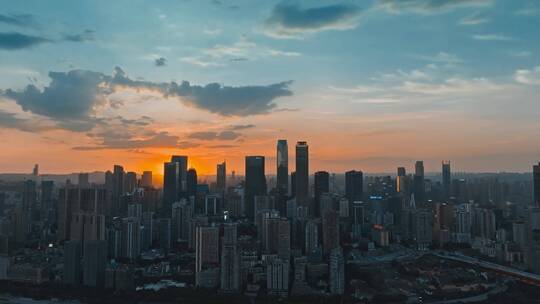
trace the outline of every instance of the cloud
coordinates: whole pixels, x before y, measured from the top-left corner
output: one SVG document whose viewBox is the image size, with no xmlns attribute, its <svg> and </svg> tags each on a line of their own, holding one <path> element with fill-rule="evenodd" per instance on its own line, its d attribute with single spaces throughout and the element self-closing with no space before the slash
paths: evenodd
<svg viewBox="0 0 540 304">
<path fill-rule="evenodd" d="M 23 34 L 15 32 L 0 32 L 0 49 L 11 50 L 24 49 L 33 47 L 43 43 L 50 42 L 50 40 L 42 37 L 35 36 Z"/>
<path fill-rule="evenodd" d="M 39 132 L 52 129 L 55 127 L 53 125 L 39 119 L 35 119 L 21 118 L 16 115 L 16 114 L 0 110 L 0 127 L 7 128 L 16 129 L 27 132 Z"/>
<path fill-rule="evenodd" d="M 514 77 L 516 81 L 523 84 L 532 85 L 540 85 L 540 66 L 538 66 L 534 68 L 529 70 L 530 69 L 521 69 L 516 71 Z"/>
<path fill-rule="evenodd" d="M 229 130 L 225 131 L 218 132 L 212 131 L 206 131 L 190 133 L 188 137 L 192 139 L 203 140 L 207 141 L 208 140 L 222 140 L 226 141 L 230 140 L 234 140 L 240 137 L 241 135 L 242 134 L 232 131 Z"/>
<path fill-rule="evenodd" d="M 221 34 L 222 30 L 220 29 L 206 29 L 202 31 L 204 32 L 203 33 L 210 36 L 216 36 L 220 34 Z"/>
<path fill-rule="evenodd" d="M 301 38 L 306 34 L 329 30 L 345 30 L 354 28 L 357 26 L 361 11 L 360 8 L 354 5 L 342 4 L 337 4 L 312 8 L 302 8 L 295 4 L 291 4 L 283 2 L 274 7 L 270 17 L 266 20 L 265 25 L 264 33 L 269 36 L 274 38 L 289 39 L 296 39 Z"/>
<path fill-rule="evenodd" d="M 375 6 L 394 14 L 407 13 L 414 13 L 427 15 L 444 13 L 458 8 L 477 7 L 482 7 L 489 6 L 494 2 L 491 0 L 377 0 Z"/>
<path fill-rule="evenodd" d="M 80 42 L 93 41 L 94 39 L 94 33 L 96 33 L 92 30 L 87 29 L 81 33 L 77 34 L 72 34 L 64 35 L 64 39 L 65 41 L 74 42 Z"/>
<path fill-rule="evenodd" d="M 167 61 L 166 58 L 162 57 L 155 59 L 154 63 L 156 67 L 157 66 L 159 67 L 161 66 L 165 66 Z"/>
<path fill-rule="evenodd" d="M 105 101 L 103 97 L 107 90 L 99 85 L 108 79 L 101 73 L 83 70 L 74 70 L 67 72 L 48 72 L 51 79 L 51 83 L 42 90 L 38 89 L 34 84 L 28 85 L 21 91 L 15 91 L 11 89 L 7 89 L 3 95 L 14 100 L 26 111 L 53 118 L 69 119 L 78 118 L 85 118 L 92 114 L 94 107 Z"/>
<path fill-rule="evenodd" d="M 0 14 L 0 23 L 1 23 L 22 27 L 30 27 L 35 25 L 35 20 L 33 15 L 25 14 L 18 14 L 10 15 Z"/>
<path fill-rule="evenodd" d="M 97 72 L 85 70 L 74 70 L 67 72 L 48 72 L 51 82 L 41 90 L 32 83 L 21 90 L 6 89 L 2 95 L 15 101 L 24 111 L 48 117 L 56 121 L 60 127 L 75 131 L 85 131 L 91 129 L 94 125 L 102 123 L 100 119 L 95 117 L 96 109 L 107 104 L 112 105 L 108 96 L 124 88 L 133 89 L 137 91 L 143 89 L 152 91 L 161 95 L 166 98 L 177 98 L 185 104 L 214 113 L 225 116 L 242 116 L 268 113 L 276 108 L 275 99 L 293 94 L 289 88 L 291 81 L 282 82 L 269 85 L 242 86 L 234 87 L 213 83 L 202 86 L 198 85 L 193 85 L 186 80 L 180 83 L 172 82 L 155 82 L 140 80 L 134 80 L 128 77 L 121 68 L 116 67 L 112 76 Z"/>
<path fill-rule="evenodd" d="M 499 34 L 479 34 L 471 36 L 473 39 L 483 41 L 509 41 L 513 40 L 513 38 L 505 35 Z"/>
<path fill-rule="evenodd" d="M 520 16 L 535 16 L 540 15 L 540 8 L 533 3 L 531 2 L 522 8 L 515 11 L 514 14 Z"/>
<path fill-rule="evenodd" d="M 246 124 L 244 125 L 231 125 L 229 128 L 229 129 L 234 130 L 241 130 L 255 128 L 255 125 L 253 124 Z"/>
<path fill-rule="evenodd" d="M 485 17 L 483 17 L 477 14 L 472 14 L 474 15 L 470 15 L 462 19 L 458 22 L 458 25 L 465 26 L 474 26 L 487 23 L 490 22 L 490 19 Z"/>
</svg>

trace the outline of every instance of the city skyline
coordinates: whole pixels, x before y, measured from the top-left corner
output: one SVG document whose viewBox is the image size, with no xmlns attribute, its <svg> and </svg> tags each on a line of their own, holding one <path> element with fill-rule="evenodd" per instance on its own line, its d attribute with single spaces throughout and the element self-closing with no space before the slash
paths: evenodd
<svg viewBox="0 0 540 304">
<path fill-rule="evenodd" d="M 423 160 L 427 171 L 438 171 L 441 160 L 452 160 L 455 172 L 530 172 L 530 166 L 540 158 L 540 131 L 538 95 L 540 91 L 540 45 L 536 28 L 540 27 L 540 5 L 528 0 L 510 1 L 482 0 L 448 1 L 418 0 L 326 1 L 261 1 L 198 1 L 128 2 L 119 0 L 114 3 L 58 1 L 52 4 L 38 1 L 6 2 L 0 18 L 0 137 L 0 172 L 27 172 L 29 164 L 40 163 L 44 172 L 57 173 L 104 171 L 119 162 L 131 171 L 162 173 L 162 164 L 173 154 L 190 155 L 191 164 L 201 174 L 213 174 L 216 164 L 226 160 L 228 171 L 244 172 L 244 155 L 265 155 L 268 174 L 275 174 L 275 140 L 285 138 L 292 145 L 299 140 L 310 143 L 310 174 L 322 170 L 341 173 L 357 167 L 366 172 L 394 172 L 395 168 Z M 296 166 L 292 156 L 288 168 Z"/>
</svg>

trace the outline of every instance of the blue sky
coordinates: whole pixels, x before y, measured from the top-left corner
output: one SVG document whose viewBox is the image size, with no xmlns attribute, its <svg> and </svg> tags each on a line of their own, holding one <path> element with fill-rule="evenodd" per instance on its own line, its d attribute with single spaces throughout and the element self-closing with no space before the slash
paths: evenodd
<svg viewBox="0 0 540 304">
<path fill-rule="evenodd" d="M 15 139 L 4 152 L 3 158 L 21 154 L 29 140 L 39 147 L 46 145 L 51 138 L 65 138 L 55 144 L 55 155 L 69 155 L 64 164 L 51 166 L 51 170 L 66 171 L 75 170 L 81 156 L 103 156 L 103 160 L 82 164 L 84 170 L 103 169 L 115 162 L 124 161 L 136 168 L 152 167 L 168 154 L 179 152 L 195 155 L 196 165 L 212 167 L 216 160 L 229 156 L 231 165 L 242 171 L 242 158 L 236 152 L 251 151 L 273 157 L 276 138 L 285 137 L 292 142 L 303 139 L 313 144 L 314 168 L 339 171 L 354 167 L 375 171 L 393 171 L 395 166 L 422 158 L 437 171 L 441 159 L 453 159 L 459 169 L 484 171 L 507 170 L 525 171 L 540 157 L 540 145 L 532 140 L 540 135 L 538 94 L 540 90 L 540 5 L 539 1 L 464 0 L 279 1 L 184 0 L 180 1 L 3 1 L 0 22 L 0 135 Z M 30 163 L 54 161 L 54 155 L 38 156 L 26 151 L 17 163 L 0 163 L 6 170 L 21 171 Z M 51 86 L 51 71 L 59 72 L 55 86 Z M 72 118 L 57 114 L 64 111 L 74 111 Z M 80 69 L 89 73 L 67 73 Z M 186 80 L 190 85 L 176 87 Z"/>
</svg>

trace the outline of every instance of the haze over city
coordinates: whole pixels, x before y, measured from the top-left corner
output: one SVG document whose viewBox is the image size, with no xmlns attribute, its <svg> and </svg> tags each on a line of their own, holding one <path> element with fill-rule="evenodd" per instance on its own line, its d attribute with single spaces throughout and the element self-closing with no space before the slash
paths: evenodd
<svg viewBox="0 0 540 304">
<path fill-rule="evenodd" d="M 540 84 L 539 6 L 535 1 L 468 0 L 464 1 L 396 0 L 354 1 L 215 1 L 66 1 L 3 1 L 0 25 L 0 172 L 28 172 L 34 163 L 40 163 L 43 173 L 66 173 L 84 171 L 105 171 L 118 162 L 133 171 L 151 170 L 160 175 L 170 154 L 190 154 L 190 164 L 202 174 L 213 174 L 215 164 L 226 159 L 229 169 L 244 172 L 244 155 L 263 155 L 275 162 L 274 142 L 281 137 L 293 142 L 304 140 L 311 145 L 310 171 L 323 170 L 340 173 L 354 167 L 369 172 L 394 172 L 397 165 L 411 168 L 415 160 L 423 159 L 428 171 L 438 171 L 442 160 L 452 160 L 454 171 L 527 172 L 540 157 L 540 123 L 538 119 Z M 275 174 L 275 167 L 268 160 L 266 173 Z"/>
</svg>

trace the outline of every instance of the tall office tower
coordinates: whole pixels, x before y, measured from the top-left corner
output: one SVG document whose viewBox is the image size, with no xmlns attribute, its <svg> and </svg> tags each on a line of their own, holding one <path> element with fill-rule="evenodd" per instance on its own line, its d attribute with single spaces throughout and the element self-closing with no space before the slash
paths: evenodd
<svg viewBox="0 0 540 304">
<path fill-rule="evenodd" d="M 315 197 L 314 207 L 312 211 L 315 216 L 320 216 L 320 198 L 322 193 L 328 193 L 329 191 L 329 182 L 330 176 L 328 172 L 324 171 L 319 171 L 314 173 L 314 199 Z"/>
<path fill-rule="evenodd" d="M 107 241 L 84 241 L 83 258 L 83 285 L 90 287 L 103 287 L 104 283 L 105 271 L 107 259 Z"/>
<path fill-rule="evenodd" d="M 288 191 L 288 147 L 287 140 L 281 139 L 277 143 L 277 187 L 281 189 L 285 193 L 289 192 Z"/>
<path fill-rule="evenodd" d="M 47 220 L 49 223 L 54 221 L 54 213 L 53 211 L 55 207 L 53 203 L 54 197 L 54 181 L 47 181 L 43 180 L 40 187 L 41 193 L 40 199 L 41 215 L 41 220 Z M 2 211 L 2 207 L 0 206 L 0 212 Z M 1 205 L 1 201 L 0 204 Z"/>
<path fill-rule="evenodd" d="M 332 209 L 327 209 L 323 214 L 322 220 L 323 244 L 323 251 L 324 255 L 330 254 L 331 250 L 339 247 L 340 242 L 339 239 L 339 228 L 338 215 L 336 211 Z"/>
<path fill-rule="evenodd" d="M 152 171 L 144 171 L 141 178 L 141 186 L 145 188 L 148 188 L 153 187 L 152 175 Z"/>
<path fill-rule="evenodd" d="M 127 172 L 125 176 L 125 184 L 124 188 L 126 193 L 133 193 L 133 192 L 137 186 L 137 174 L 134 172 Z"/>
<path fill-rule="evenodd" d="M 26 212 L 31 212 L 28 214 L 31 214 L 36 211 L 37 199 L 37 189 L 36 182 L 33 180 L 27 179 L 29 180 L 25 180 L 23 184 L 22 203 L 23 210 Z"/>
<path fill-rule="evenodd" d="M 192 168 L 190 168 L 187 173 L 187 189 L 188 197 L 195 196 L 197 192 L 197 186 L 198 182 L 196 169 Z"/>
<path fill-rule="evenodd" d="M 143 212 L 142 217 L 141 227 L 142 231 L 141 236 L 141 249 L 142 251 L 149 250 L 152 246 L 154 238 L 154 212 Z"/>
<path fill-rule="evenodd" d="M 171 157 L 171 161 L 164 163 L 164 173 L 163 196 L 162 216 L 170 217 L 172 210 L 171 208 L 173 203 L 183 197 L 187 197 L 187 168 L 188 156 L 181 156 L 175 155 Z"/>
<path fill-rule="evenodd" d="M 283 260 L 290 260 L 291 252 L 291 229 L 290 224 L 287 218 L 280 218 L 278 226 L 278 248 L 277 253 L 279 258 Z"/>
<path fill-rule="evenodd" d="M 159 244 L 160 249 L 164 250 L 162 251 L 168 252 L 171 247 L 171 219 L 169 218 L 159 218 L 156 220 L 157 224 L 157 233 Z"/>
<path fill-rule="evenodd" d="M 451 172 L 450 161 L 443 161 L 442 164 L 442 182 L 444 195 L 445 199 L 449 199 L 451 195 Z"/>
<path fill-rule="evenodd" d="M 172 229 L 172 239 L 174 243 L 183 240 L 187 241 L 189 237 L 189 223 L 193 216 L 194 212 L 192 204 L 188 200 L 183 199 L 179 202 L 175 202 L 172 207 L 172 219 L 171 223 Z"/>
<path fill-rule="evenodd" d="M 538 165 L 534 165 L 533 168 L 533 175 L 534 199 L 534 203 L 535 207 L 540 207 L 540 163 L 539 161 Z"/>
<path fill-rule="evenodd" d="M 291 196 L 294 197 L 296 196 L 296 172 L 291 172 L 290 177 L 290 181 L 291 185 L 290 190 L 291 188 Z"/>
<path fill-rule="evenodd" d="M 220 195 L 210 194 L 205 196 L 204 203 L 204 214 L 208 216 L 214 216 L 218 215 L 221 210 L 220 201 Z"/>
<path fill-rule="evenodd" d="M 111 206 L 110 210 L 113 216 L 120 216 L 121 202 L 122 197 L 124 194 L 124 181 L 125 175 L 123 167 L 118 165 L 114 165 L 112 176 L 111 201 Z"/>
<path fill-rule="evenodd" d="M 352 233 L 353 239 L 357 240 L 361 238 L 362 228 L 364 224 L 364 204 L 360 202 L 353 202 L 352 207 L 351 213 L 352 221 Z"/>
<path fill-rule="evenodd" d="M 288 294 L 289 282 L 289 268 L 290 264 L 288 260 L 286 261 L 282 260 L 278 258 L 273 260 L 267 267 L 266 280 L 267 278 L 267 289 L 269 294 L 272 295 L 286 296 Z"/>
<path fill-rule="evenodd" d="M 237 241 L 237 223 L 225 223 L 223 227 L 224 229 L 224 235 L 222 240 L 221 263 L 221 290 L 225 292 L 235 293 L 239 291 L 240 287 L 240 256 Z"/>
<path fill-rule="evenodd" d="M 315 248 L 319 247 L 318 225 L 316 221 L 314 220 L 308 220 L 306 224 L 305 231 L 305 246 L 304 251 L 306 255 L 309 255 Z"/>
<path fill-rule="evenodd" d="M 254 197 L 257 195 L 267 195 L 267 189 L 265 173 L 265 160 L 264 156 L 246 156 L 245 161 L 245 187 L 244 192 L 245 204 L 245 208 L 246 214 L 248 218 L 254 218 Z"/>
<path fill-rule="evenodd" d="M 308 147 L 307 143 L 303 141 L 299 141 L 296 145 L 296 174 L 295 179 L 296 191 L 295 195 L 297 202 L 298 206 L 306 206 L 309 198 L 309 154 Z"/>
<path fill-rule="evenodd" d="M 215 226 L 197 226 L 196 229 L 196 269 L 196 285 L 199 286 L 201 285 L 201 274 L 204 270 L 209 268 L 213 268 L 219 265 L 220 261 L 219 250 L 219 227 Z"/>
<path fill-rule="evenodd" d="M 340 295 L 344 294 L 345 288 L 345 264 L 344 260 L 343 251 L 341 247 L 339 247 L 332 250 L 330 254 L 330 263 L 329 267 L 330 277 L 329 281 L 330 285 L 330 293 L 334 295 Z"/>
<path fill-rule="evenodd" d="M 420 209 L 413 210 L 412 216 L 414 237 L 420 249 L 427 249 L 429 245 L 432 241 L 433 221 L 433 216 L 431 212 L 432 211 Z"/>
<path fill-rule="evenodd" d="M 406 186 L 406 169 L 403 167 L 399 167 L 397 168 L 396 187 L 396 191 L 399 193 L 404 193 L 407 191 Z"/>
<path fill-rule="evenodd" d="M 122 248 L 121 252 L 123 258 L 130 259 L 136 259 L 140 254 L 140 238 L 141 234 L 140 229 L 140 223 L 138 219 L 134 217 L 128 217 L 123 219 L 122 226 Z"/>
<path fill-rule="evenodd" d="M 261 213 L 261 233 L 260 237 L 262 245 L 263 252 L 266 254 L 277 254 L 278 250 L 279 242 L 279 223 L 280 219 L 279 214 L 276 210 L 270 210 Z"/>
<path fill-rule="evenodd" d="M 363 196 L 363 172 L 361 171 L 352 170 L 345 173 L 345 187 L 346 197 L 349 201 L 351 203 L 355 201 L 361 201 Z"/>
<path fill-rule="evenodd" d="M 227 190 L 226 189 L 226 162 L 224 161 L 223 163 L 219 164 L 217 164 L 216 185 L 218 190 L 223 191 Z"/>
<path fill-rule="evenodd" d="M 89 181 L 89 174 L 87 173 L 79 173 L 78 176 L 78 186 L 81 188 L 87 188 L 90 186 Z"/>
<path fill-rule="evenodd" d="M 70 236 L 69 240 L 79 240 L 83 242 L 87 240 L 105 240 L 106 229 L 105 226 L 105 216 L 89 212 L 81 211 L 73 213 L 71 219 Z"/>
<path fill-rule="evenodd" d="M 82 247 L 80 241 L 68 241 L 64 243 L 64 260 L 63 277 L 63 281 L 65 285 L 74 286 L 79 286 L 81 282 L 81 274 L 82 272 L 81 267 Z"/>
<path fill-rule="evenodd" d="M 34 177 L 40 176 L 39 175 L 39 165 L 37 164 L 36 163 L 33 169 L 33 173 L 32 173 Z"/>
<path fill-rule="evenodd" d="M 415 200 L 420 203 L 424 201 L 425 199 L 425 189 L 424 172 L 424 168 L 423 161 L 417 161 L 415 164 L 415 171 L 413 183 L 414 189 Z"/>
</svg>

